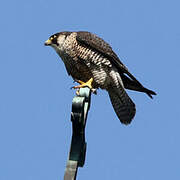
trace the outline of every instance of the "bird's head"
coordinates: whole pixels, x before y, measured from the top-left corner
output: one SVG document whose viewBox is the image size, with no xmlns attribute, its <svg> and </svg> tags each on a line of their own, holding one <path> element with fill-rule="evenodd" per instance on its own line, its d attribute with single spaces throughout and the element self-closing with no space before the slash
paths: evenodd
<svg viewBox="0 0 180 180">
<path fill-rule="evenodd" d="M 45 41 L 44 45 L 46 46 L 50 46 L 57 45 L 58 46 L 59 45 L 58 42 L 59 33 L 55 33 L 57 34 L 53 34 L 52 37 L 51 35 L 47 41 Z"/>
<path fill-rule="evenodd" d="M 51 35 L 47 41 L 45 41 L 44 45 L 46 46 L 50 46 L 53 47 L 57 52 L 57 50 L 61 50 L 61 48 L 62 48 L 64 43 L 66 39 L 66 36 L 68 36 L 64 33 L 63 32 L 54 34 L 52 36 Z"/>
</svg>

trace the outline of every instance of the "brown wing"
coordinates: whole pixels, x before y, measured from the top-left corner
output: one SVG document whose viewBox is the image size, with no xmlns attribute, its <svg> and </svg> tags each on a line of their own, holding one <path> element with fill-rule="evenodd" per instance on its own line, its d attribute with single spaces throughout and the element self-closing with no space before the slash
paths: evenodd
<svg viewBox="0 0 180 180">
<path fill-rule="evenodd" d="M 105 57 L 109 59 L 114 66 L 118 69 L 119 73 L 121 74 L 125 73 L 126 74 L 130 77 L 134 84 L 140 88 L 144 88 L 140 82 L 133 76 L 123 64 L 118 57 L 113 51 L 110 45 L 107 43 L 102 39 L 97 36 L 96 35 L 89 32 L 83 31 L 79 31 L 78 33 L 77 31 L 77 36 L 76 38 L 78 42 L 89 47 L 89 48 L 94 49 L 94 50 L 99 52 L 100 53 Z M 150 92 L 146 92 L 148 95 L 149 96 L 152 98 L 151 94 Z"/>
<path fill-rule="evenodd" d="M 124 71 L 128 71 L 127 69 L 119 59 L 118 57 L 113 51 L 110 45 L 96 35 L 89 32 L 82 31 L 78 31 L 80 32 L 77 32 L 77 38 L 76 36 L 77 41 L 81 43 L 86 45 L 92 49 L 94 49 L 104 55 L 102 56 L 108 57 L 108 59 L 112 60 L 112 62 L 124 72 Z"/>
</svg>

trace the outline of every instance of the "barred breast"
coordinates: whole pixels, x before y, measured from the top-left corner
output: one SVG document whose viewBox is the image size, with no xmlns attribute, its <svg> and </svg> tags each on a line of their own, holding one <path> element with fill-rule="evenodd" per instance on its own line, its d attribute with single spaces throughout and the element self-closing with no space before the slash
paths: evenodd
<svg viewBox="0 0 180 180">
<path fill-rule="evenodd" d="M 78 44 L 76 47 L 77 62 L 78 62 L 77 66 L 78 66 L 82 73 L 82 75 L 86 76 L 87 70 L 91 77 L 87 76 L 88 81 L 92 76 L 94 80 L 94 85 L 103 89 L 105 89 L 110 82 L 109 73 L 111 69 L 112 65 L 108 59 L 104 57 L 103 56 L 103 55 L 90 48 Z M 84 64 L 87 67 L 85 68 L 84 69 Z M 82 70 L 86 69 L 86 71 L 85 72 Z"/>
<path fill-rule="evenodd" d="M 92 49 L 81 44 L 76 41 L 76 33 L 72 33 L 71 35 L 67 37 L 65 42 L 63 46 L 64 46 L 64 53 L 61 53 L 61 57 L 63 60 L 67 70 L 68 74 L 72 76 L 74 78 L 72 79 L 80 80 L 85 82 L 89 80 L 91 78 L 93 78 L 93 87 L 95 88 L 99 88 L 106 89 L 108 85 L 109 85 L 111 81 L 109 75 L 112 65 L 110 61 L 101 54 L 93 49 Z"/>
</svg>

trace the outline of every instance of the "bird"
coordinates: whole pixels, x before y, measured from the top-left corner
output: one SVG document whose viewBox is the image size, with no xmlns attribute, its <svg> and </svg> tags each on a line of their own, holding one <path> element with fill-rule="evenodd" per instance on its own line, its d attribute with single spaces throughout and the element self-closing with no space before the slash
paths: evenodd
<svg viewBox="0 0 180 180">
<path fill-rule="evenodd" d="M 62 60 L 66 68 L 67 72 L 79 85 L 72 88 L 77 89 L 85 87 L 89 87 L 94 93 L 97 88 L 106 90 L 108 93 L 113 107 L 115 112 L 121 123 L 126 125 L 130 124 L 135 115 L 136 111 L 136 107 L 134 103 L 129 96 L 125 90 L 126 89 L 142 92 L 146 93 L 150 98 L 154 98 L 151 96 L 157 94 L 153 91 L 144 87 L 129 71 L 125 65 L 121 62 L 119 58 L 108 43 L 101 38 L 95 34 L 87 31 L 62 31 L 64 32 L 59 32 L 52 35 L 44 42 L 45 46 L 50 46 L 55 50 Z"/>
</svg>

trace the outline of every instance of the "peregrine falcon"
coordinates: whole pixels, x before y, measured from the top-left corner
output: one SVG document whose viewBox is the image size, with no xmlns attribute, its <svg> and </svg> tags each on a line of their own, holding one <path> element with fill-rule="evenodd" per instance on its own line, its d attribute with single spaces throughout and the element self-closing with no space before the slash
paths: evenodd
<svg viewBox="0 0 180 180">
<path fill-rule="evenodd" d="M 53 47 L 64 62 L 68 74 L 72 76 L 72 78 L 80 84 L 79 86 L 75 86 L 74 88 L 79 88 L 87 86 L 91 89 L 95 89 L 99 88 L 104 89 L 108 92 L 111 102 L 116 113 L 118 117 L 123 124 L 129 124 L 132 120 L 135 115 L 136 110 L 135 105 L 126 92 L 125 89 L 129 89 L 146 93 L 152 99 L 152 95 L 156 95 L 155 92 L 144 87 L 129 71 L 114 52 L 110 45 L 96 35 L 89 32 L 80 31 L 78 32 L 60 32 L 53 35 L 45 42 L 45 45 Z"/>
</svg>

